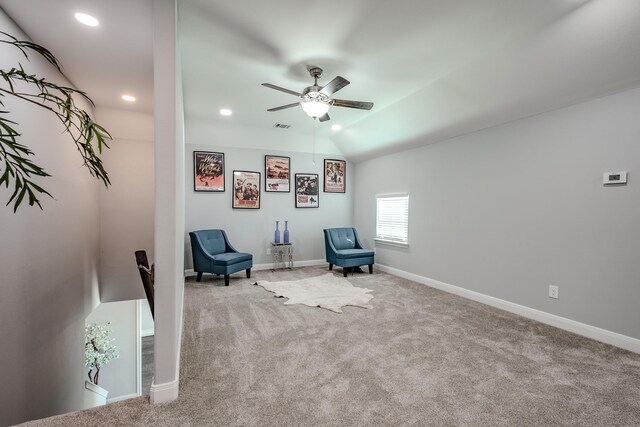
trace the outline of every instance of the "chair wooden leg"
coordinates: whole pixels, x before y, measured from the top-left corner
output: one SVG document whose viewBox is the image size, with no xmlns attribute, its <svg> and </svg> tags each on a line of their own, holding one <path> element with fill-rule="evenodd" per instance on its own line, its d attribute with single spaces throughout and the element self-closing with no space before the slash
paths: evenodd
<svg viewBox="0 0 640 427">
<path fill-rule="evenodd" d="M 373 264 L 369 264 L 368 266 L 369 272 L 369 274 L 372 274 L 373 272 Z"/>
<path fill-rule="evenodd" d="M 348 269 L 347 267 L 343 267 L 343 274 L 346 279 L 348 273 Z"/>
<path fill-rule="evenodd" d="M 333 267 L 333 264 L 331 263 L 329 263 L 329 270 L 331 271 Z"/>
<path fill-rule="evenodd" d="M 249 278 L 251 277 L 251 268 L 247 268 L 249 269 L 246 269 L 246 277 Z"/>
<path fill-rule="evenodd" d="M 228 275 L 226 275 L 224 276 L 225 286 L 229 286 L 230 276 Z"/>
<path fill-rule="evenodd" d="M 203 274 L 203 272 L 197 272 L 197 282 L 200 282 Z"/>
</svg>

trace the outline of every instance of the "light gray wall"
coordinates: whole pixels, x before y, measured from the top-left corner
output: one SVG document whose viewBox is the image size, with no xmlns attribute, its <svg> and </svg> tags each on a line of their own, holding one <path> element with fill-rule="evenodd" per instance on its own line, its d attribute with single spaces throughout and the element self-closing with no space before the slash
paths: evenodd
<svg viewBox="0 0 640 427">
<path fill-rule="evenodd" d="M 640 338 L 640 311 L 637 306 L 640 296 L 640 226 L 640 88 L 514 122 L 432 145 L 356 164 L 355 224 L 369 245 L 375 234 L 376 209 L 375 198 L 376 193 L 408 191 L 410 195 L 409 249 L 377 245 L 377 262 L 399 269 L 636 338 Z M 604 171 L 629 171 L 629 185 L 605 188 L 601 182 Z M 548 299 L 548 288 L 551 284 L 559 286 L 560 300 Z"/>
<path fill-rule="evenodd" d="M 103 159 L 112 183 L 108 189 L 104 188 L 100 189 L 100 297 L 102 302 L 144 299 L 145 296 L 133 253 L 137 250 L 146 250 L 150 264 L 154 259 L 154 170 L 153 115 L 123 110 L 98 108 L 96 117 L 110 132 L 114 139 L 110 144 L 112 149 L 105 152 Z"/>
<path fill-rule="evenodd" d="M 197 116 L 186 116 L 185 121 L 185 135 L 187 143 L 200 144 L 238 148 L 261 149 L 267 151 L 321 153 L 329 154 L 333 156 L 344 154 L 336 146 L 330 138 L 322 134 L 323 128 L 330 126 L 331 122 L 319 123 L 309 119 L 307 127 L 302 129 L 294 127 L 288 129 L 256 127 L 244 125 L 233 115 L 222 120 L 213 118 Z M 272 117 L 275 124 L 278 120 L 277 115 Z M 300 109 L 299 114 L 305 116 L 304 112 Z M 242 111 L 235 114 L 241 115 Z"/>
<path fill-rule="evenodd" d="M 351 225 L 352 219 L 352 202 L 353 186 L 351 164 L 347 163 L 347 192 L 343 194 L 325 193 L 320 190 L 318 208 L 295 208 L 294 173 L 318 173 L 321 188 L 323 181 L 323 158 L 343 158 L 334 154 L 330 155 L 282 151 L 269 151 L 241 148 L 220 147 L 209 145 L 186 144 L 186 225 L 185 246 L 185 268 L 193 269 L 191 250 L 188 232 L 195 230 L 220 228 L 225 230 L 229 239 L 237 250 L 252 253 L 254 257 L 254 264 L 271 263 L 271 256 L 265 253 L 274 238 L 275 220 L 288 220 L 291 241 L 294 245 L 294 261 L 324 259 L 324 247 L 323 228 Z M 225 156 L 225 193 L 195 192 L 193 188 L 193 150 L 223 152 Z M 261 173 L 261 206 L 259 210 L 248 210 L 232 209 L 232 178 L 233 170 L 257 171 Z M 291 157 L 291 193 L 264 192 L 264 155 L 277 155 Z M 284 225 L 281 221 L 280 232 L 284 231 Z"/>
<path fill-rule="evenodd" d="M 153 335 L 155 327 L 153 317 L 150 310 L 150 307 L 147 300 L 141 300 L 141 319 L 140 330 L 142 336 L 146 336 Z"/>
<path fill-rule="evenodd" d="M 17 130 L 22 133 L 21 142 L 34 150 L 35 160 L 53 176 L 36 180 L 56 198 L 42 197 L 43 211 L 24 203 L 15 215 L 10 208 L 4 206 L 11 194 L 9 189 L 0 188 L 0 337 L 2 343 L 0 354 L 0 425 L 14 424 L 23 421 L 80 409 L 82 404 L 84 385 L 84 319 L 98 302 L 97 268 L 98 246 L 98 181 L 90 176 L 72 141 L 63 132 L 63 128 L 52 115 L 37 107 L 16 102 L 5 96 L 3 110 L 11 111 L 9 118 L 17 122 Z M 35 56 L 28 62 L 19 51 L 2 44 L 0 48 L 0 68 L 15 67 L 19 60 L 28 72 L 69 85 L 56 71 Z M 21 38 L 25 37 L 0 9 L 0 29 Z"/>
<path fill-rule="evenodd" d="M 155 284 L 154 303 L 156 326 L 154 344 L 154 378 L 150 392 L 151 403 L 160 403 L 177 399 L 179 390 L 179 375 L 184 283 L 184 257 L 182 241 L 184 233 L 184 209 L 185 205 L 184 190 L 184 113 L 182 97 L 177 34 L 177 0 L 157 0 L 153 2 L 154 28 L 154 171 L 155 176 L 154 235 Z"/>
<path fill-rule="evenodd" d="M 137 374 L 139 362 L 138 354 L 139 334 L 137 330 L 137 300 L 101 303 L 86 319 L 87 324 L 93 323 L 104 325 L 110 322 L 108 327 L 112 332 L 113 344 L 118 347 L 119 357 L 101 368 L 99 376 L 99 385 L 109 392 L 107 399 L 115 399 L 137 393 Z M 85 374 L 89 369 L 85 368 Z"/>
</svg>

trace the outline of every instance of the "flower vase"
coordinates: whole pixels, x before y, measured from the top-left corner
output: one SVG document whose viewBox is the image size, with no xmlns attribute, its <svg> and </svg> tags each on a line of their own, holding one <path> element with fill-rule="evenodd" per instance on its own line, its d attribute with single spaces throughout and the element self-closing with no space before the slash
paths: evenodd
<svg viewBox="0 0 640 427">
<path fill-rule="evenodd" d="M 289 243 L 289 234 L 288 225 L 288 221 L 285 221 L 284 238 L 284 243 Z"/>
<path fill-rule="evenodd" d="M 93 408 L 94 407 L 106 405 L 107 395 L 108 397 L 108 391 L 101 387 L 89 381 L 85 381 L 85 389 L 83 399 L 83 409 Z"/>
<path fill-rule="evenodd" d="M 279 228 L 279 221 L 276 221 L 276 228 L 274 234 L 274 243 L 278 244 L 279 242 L 280 244 L 280 232 L 278 226 Z"/>
</svg>

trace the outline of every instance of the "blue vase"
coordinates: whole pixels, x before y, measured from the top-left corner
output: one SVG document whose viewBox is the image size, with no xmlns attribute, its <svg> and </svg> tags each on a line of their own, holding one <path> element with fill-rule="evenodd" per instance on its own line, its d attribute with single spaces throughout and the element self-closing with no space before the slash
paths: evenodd
<svg viewBox="0 0 640 427">
<path fill-rule="evenodd" d="M 285 221 L 284 239 L 284 243 L 289 243 L 289 234 L 288 225 L 288 221 Z"/>
<path fill-rule="evenodd" d="M 276 228 L 274 234 L 274 243 L 280 243 L 280 232 L 278 226 L 279 228 L 279 221 L 276 221 Z"/>
</svg>

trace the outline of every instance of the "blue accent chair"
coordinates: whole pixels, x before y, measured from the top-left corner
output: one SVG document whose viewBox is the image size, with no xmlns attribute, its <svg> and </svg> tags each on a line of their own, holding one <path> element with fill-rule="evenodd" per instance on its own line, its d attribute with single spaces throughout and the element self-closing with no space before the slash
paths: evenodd
<svg viewBox="0 0 640 427">
<path fill-rule="evenodd" d="M 252 254 L 238 252 L 229 242 L 225 232 L 222 230 L 214 229 L 212 230 L 205 230 L 193 231 L 189 233 L 191 241 L 194 269 L 197 273 L 197 282 L 201 280 L 203 272 L 212 273 L 218 275 L 224 275 L 225 282 L 225 286 L 229 286 L 229 278 L 230 274 L 246 269 L 246 277 L 251 278 L 252 258 Z"/>
<path fill-rule="evenodd" d="M 369 273 L 373 274 L 374 254 L 373 250 L 364 248 L 354 228 L 346 227 L 348 228 L 336 228 L 324 229 L 326 260 L 329 264 L 329 269 L 332 270 L 333 265 L 342 266 L 344 277 L 346 277 L 349 269 L 363 265 L 368 265 Z"/>
</svg>

